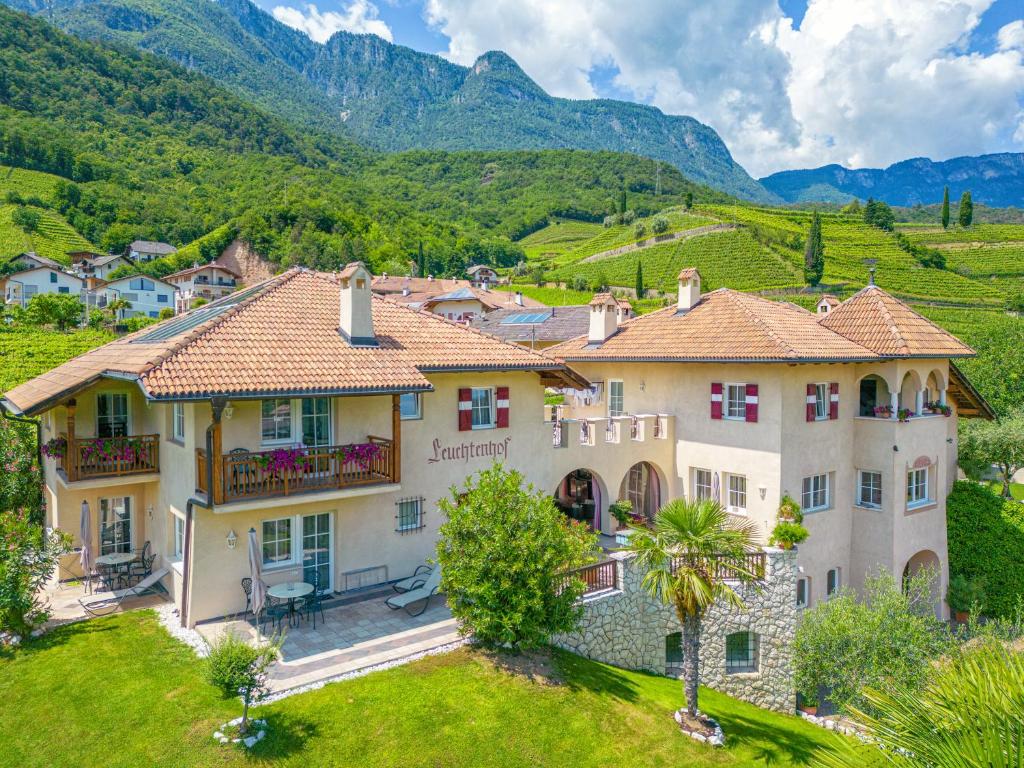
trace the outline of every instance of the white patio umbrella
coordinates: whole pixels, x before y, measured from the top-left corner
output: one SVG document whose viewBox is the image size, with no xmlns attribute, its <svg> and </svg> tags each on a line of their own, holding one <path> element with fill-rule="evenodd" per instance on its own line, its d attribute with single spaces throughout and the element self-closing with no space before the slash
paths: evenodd
<svg viewBox="0 0 1024 768">
<path fill-rule="evenodd" d="M 81 566 L 86 583 L 91 586 L 91 576 L 93 564 L 90 545 L 91 541 L 91 519 L 90 508 L 88 502 L 83 500 L 81 504 L 80 535 L 81 542 L 80 559 Z"/>
<path fill-rule="evenodd" d="M 720 494 L 721 490 L 719 473 L 715 472 L 713 476 L 712 487 L 712 499 L 720 502 Z"/>
<path fill-rule="evenodd" d="M 250 576 L 252 580 L 251 607 L 254 614 L 258 617 L 262 610 L 266 597 L 266 586 L 262 579 L 262 570 L 261 557 L 255 529 L 250 527 L 249 534 L 249 554 Z"/>
</svg>

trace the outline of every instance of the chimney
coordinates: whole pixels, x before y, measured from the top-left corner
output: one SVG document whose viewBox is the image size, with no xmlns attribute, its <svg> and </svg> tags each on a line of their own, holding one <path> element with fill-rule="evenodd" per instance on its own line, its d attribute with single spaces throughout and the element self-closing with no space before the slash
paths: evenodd
<svg viewBox="0 0 1024 768">
<path fill-rule="evenodd" d="M 485 278 L 482 282 L 482 289 L 485 291 L 489 290 L 488 289 L 488 282 Z"/>
<path fill-rule="evenodd" d="M 367 347 L 374 347 L 378 345 L 374 334 L 371 304 L 371 275 L 362 262 L 356 261 L 348 264 L 338 275 L 340 286 L 339 315 L 339 332 L 352 346 Z"/>
<path fill-rule="evenodd" d="M 699 272 L 696 268 L 685 268 L 679 273 L 678 280 L 678 295 L 677 312 L 681 313 L 690 310 L 699 303 L 701 294 L 701 280 Z"/>
<path fill-rule="evenodd" d="M 590 309 L 588 343 L 592 345 L 600 345 L 617 331 L 618 325 L 618 308 L 616 300 L 609 293 L 597 293 L 589 303 Z"/>
<path fill-rule="evenodd" d="M 408 284 L 407 284 L 403 286 L 402 291 L 402 295 L 407 297 L 410 293 L 410 289 Z"/>
<path fill-rule="evenodd" d="M 514 299 L 515 303 L 519 306 L 523 306 L 523 295 L 521 291 L 516 291 Z"/>
<path fill-rule="evenodd" d="M 432 274 L 429 274 L 427 277 L 428 282 L 432 282 L 433 280 L 434 279 Z"/>
</svg>

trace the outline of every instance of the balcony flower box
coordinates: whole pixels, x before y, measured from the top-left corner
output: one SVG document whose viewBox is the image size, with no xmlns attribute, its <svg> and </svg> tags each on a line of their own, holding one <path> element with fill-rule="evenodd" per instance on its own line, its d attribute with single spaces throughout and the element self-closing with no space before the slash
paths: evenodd
<svg viewBox="0 0 1024 768">
<path fill-rule="evenodd" d="M 131 463 L 144 463 L 148 461 L 148 453 L 146 445 L 141 441 L 134 438 L 118 437 L 120 438 L 96 438 L 81 442 L 81 455 L 83 463 L 95 462 L 101 464 L 119 461 Z"/>
<path fill-rule="evenodd" d="M 873 407 L 873 413 L 876 418 L 883 418 L 887 419 L 892 417 L 892 407 L 888 405 L 882 405 Z"/>
<path fill-rule="evenodd" d="M 902 408 L 897 411 L 897 417 L 898 421 L 904 423 L 909 421 L 912 415 L 912 411 L 907 408 Z"/>
<path fill-rule="evenodd" d="M 42 451 L 46 457 L 56 459 L 64 459 L 67 454 L 67 440 L 63 437 L 58 437 L 50 440 L 43 444 Z"/>
<path fill-rule="evenodd" d="M 929 411 L 934 414 L 941 414 L 947 417 L 951 416 L 952 410 L 950 406 L 937 401 L 928 402 L 926 406 Z"/>
</svg>

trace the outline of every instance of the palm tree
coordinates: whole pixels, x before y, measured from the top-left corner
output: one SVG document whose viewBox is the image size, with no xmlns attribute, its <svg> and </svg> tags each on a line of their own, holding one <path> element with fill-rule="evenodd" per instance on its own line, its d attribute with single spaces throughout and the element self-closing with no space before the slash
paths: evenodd
<svg viewBox="0 0 1024 768">
<path fill-rule="evenodd" d="M 708 609 L 719 600 L 741 609 L 745 608 L 742 599 L 725 581 L 725 572 L 738 581 L 752 581 L 756 576 L 744 566 L 743 555 L 755 549 L 755 525 L 749 521 L 733 521 L 718 501 L 676 499 L 663 506 L 657 513 L 650 528 L 635 525 L 626 550 L 634 554 L 640 566 L 647 569 L 642 586 L 655 598 L 674 607 L 682 629 L 684 695 L 689 716 L 697 718 L 698 700 L 700 640 L 703 618 Z"/>
<path fill-rule="evenodd" d="M 111 314 L 112 321 L 116 322 L 119 318 L 121 311 L 131 309 L 132 305 L 128 300 L 118 297 L 108 302 L 106 308 Z"/>
</svg>

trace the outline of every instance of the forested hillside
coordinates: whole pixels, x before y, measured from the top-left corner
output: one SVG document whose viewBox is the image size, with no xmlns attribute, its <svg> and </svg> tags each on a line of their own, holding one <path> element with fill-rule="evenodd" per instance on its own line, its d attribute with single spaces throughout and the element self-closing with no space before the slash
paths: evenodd
<svg viewBox="0 0 1024 768">
<path fill-rule="evenodd" d="M 653 161 L 614 153 L 572 151 L 453 153 L 435 151 L 383 154 L 364 149 L 338 136 L 297 127 L 239 99 L 203 76 L 147 54 L 114 50 L 62 34 L 42 21 L 0 7 L 0 164 L 56 174 L 42 178 L 34 201 L 69 222 L 82 237 L 100 247 L 118 249 L 134 238 L 159 239 L 181 246 L 229 222 L 261 252 L 280 265 L 296 263 L 331 269 L 357 257 L 379 270 L 403 271 L 422 241 L 435 272 L 456 271 L 473 257 L 510 265 L 522 255 L 510 241 L 544 225 L 551 214 L 565 214 L 598 221 L 615 206 L 624 187 L 637 211 L 651 211 L 680 201 L 687 192 L 703 200 L 725 200 L 727 196 L 691 182 L 663 164 L 659 174 Z"/>
<path fill-rule="evenodd" d="M 690 117 L 666 115 L 653 107 L 612 100 L 577 101 L 551 97 L 529 78 L 511 58 L 500 52 L 485 53 L 472 67 L 457 66 L 441 57 L 394 45 L 378 37 L 338 32 L 323 45 L 280 23 L 247 0 L 196 2 L 192 0 L 1 0 L 16 8 L 42 14 L 60 27 L 79 36 L 148 50 L 204 73 L 251 102 L 310 127 L 343 132 L 369 146 L 387 150 L 429 149 L 466 150 L 576 148 L 634 153 L 663 160 L 694 180 L 761 203 L 779 201 L 736 163 L 716 131 Z"/>
</svg>

